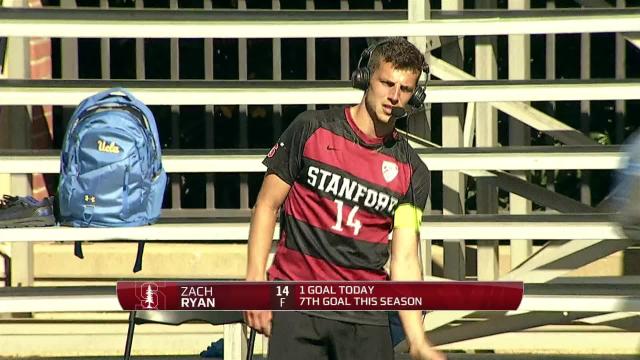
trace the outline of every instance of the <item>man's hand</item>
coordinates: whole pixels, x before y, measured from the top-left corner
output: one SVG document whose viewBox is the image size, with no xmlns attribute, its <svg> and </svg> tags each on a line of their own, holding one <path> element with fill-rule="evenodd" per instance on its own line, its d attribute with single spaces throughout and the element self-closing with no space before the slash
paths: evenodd
<svg viewBox="0 0 640 360">
<path fill-rule="evenodd" d="M 254 329 L 258 332 L 268 337 L 271 335 L 272 321 L 272 311 L 268 310 L 255 310 L 251 311 L 245 311 L 244 314 L 246 324 L 250 327 Z"/>
<path fill-rule="evenodd" d="M 425 343 L 418 346 L 411 346 L 409 353 L 412 360 L 446 360 L 446 356 L 441 352 L 434 348 L 430 347 Z"/>
</svg>

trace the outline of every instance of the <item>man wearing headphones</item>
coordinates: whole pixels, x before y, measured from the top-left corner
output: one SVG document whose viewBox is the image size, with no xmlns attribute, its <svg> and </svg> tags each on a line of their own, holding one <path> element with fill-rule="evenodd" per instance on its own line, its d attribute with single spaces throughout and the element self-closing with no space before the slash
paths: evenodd
<svg viewBox="0 0 640 360">
<path fill-rule="evenodd" d="M 249 236 L 247 280 L 252 281 L 377 281 L 385 280 L 412 281 L 421 280 L 418 252 L 419 229 L 430 186 L 430 177 L 428 169 L 405 139 L 400 137 L 395 129 L 395 120 L 406 115 L 405 107 L 420 108 L 424 101 L 424 88 L 417 83 L 426 66 L 424 57 L 417 48 L 403 38 L 390 38 L 366 49 L 352 77 L 353 86 L 366 91 L 359 104 L 341 109 L 303 112 L 293 121 L 270 151 L 263 162 L 268 169 L 254 208 Z M 249 326 L 270 337 L 269 359 L 393 359 L 393 349 L 386 312 L 350 311 L 337 312 L 321 311 L 287 312 L 247 311 L 245 317 Z M 400 311 L 400 317 L 413 359 L 445 359 L 444 355 L 433 348 L 424 335 L 420 311 Z M 273 263 L 265 277 L 265 268 L 279 211 L 281 233 Z M 390 277 L 383 268 L 391 256 Z M 388 235 L 392 230 L 393 236 L 389 251 Z"/>
</svg>

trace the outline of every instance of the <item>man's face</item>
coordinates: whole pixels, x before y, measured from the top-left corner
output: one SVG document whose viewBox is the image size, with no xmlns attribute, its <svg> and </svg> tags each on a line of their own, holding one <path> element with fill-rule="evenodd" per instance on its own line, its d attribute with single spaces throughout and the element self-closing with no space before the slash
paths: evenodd
<svg viewBox="0 0 640 360">
<path fill-rule="evenodd" d="M 420 75 L 410 70 L 399 70 L 394 68 L 392 63 L 382 61 L 371 77 L 369 88 L 366 95 L 366 106 L 374 121 L 379 121 L 384 123 L 388 123 L 391 116 L 392 107 L 404 107 L 409 101 L 414 90 Z"/>
</svg>

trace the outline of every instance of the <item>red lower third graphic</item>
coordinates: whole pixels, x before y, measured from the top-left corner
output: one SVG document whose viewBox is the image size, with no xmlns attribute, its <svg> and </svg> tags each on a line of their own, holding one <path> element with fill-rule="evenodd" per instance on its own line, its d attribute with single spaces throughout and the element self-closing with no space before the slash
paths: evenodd
<svg viewBox="0 0 640 360">
<path fill-rule="evenodd" d="M 265 282 L 219 281 L 212 282 L 192 281 L 177 282 L 173 281 L 123 281 L 117 283 L 117 296 L 123 310 L 284 310 L 347 311 L 434 310 L 497 310 L 501 311 L 516 310 L 521 303 L 524 289 L 522 282 L 472 282 L 468 281 L 436 282 L 298 282 Z"/>
</svg>

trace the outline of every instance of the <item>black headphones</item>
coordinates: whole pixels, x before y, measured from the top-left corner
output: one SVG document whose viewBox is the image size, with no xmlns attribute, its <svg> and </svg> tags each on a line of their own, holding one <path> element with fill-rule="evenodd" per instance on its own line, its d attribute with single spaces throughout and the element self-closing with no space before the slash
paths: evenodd
<svg viewBox="0 0 640 360">
<path fill-rule="evenodd" d="M 371 74 L 370 64 L 369 64 L 372 54 L 378 46 L 390 42 L 390 40 L 384 40 L 366 48 L 362 53 L 358 62 L 357 68 L 354 71 L 351 76 L 352 87 L 361 90 L 367 90 L 370 84 Z M 407 104 L 411 105 L 414 109 L 419 109 L 423 107 L 426 96 L 425 87 L 418 84 Z M 427 64 L 425 63 L 422 69 L 428 80 L 429 72 Z"/>
</svg>

